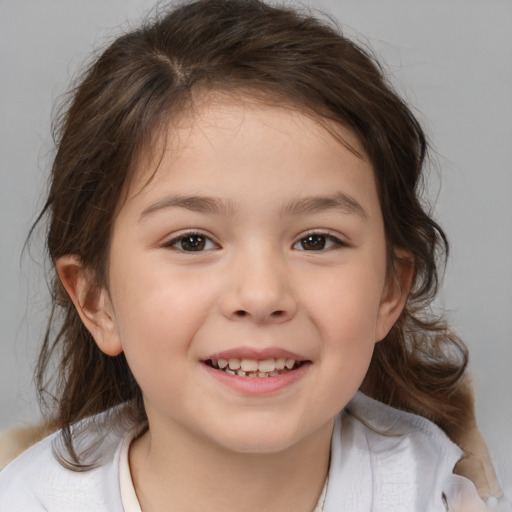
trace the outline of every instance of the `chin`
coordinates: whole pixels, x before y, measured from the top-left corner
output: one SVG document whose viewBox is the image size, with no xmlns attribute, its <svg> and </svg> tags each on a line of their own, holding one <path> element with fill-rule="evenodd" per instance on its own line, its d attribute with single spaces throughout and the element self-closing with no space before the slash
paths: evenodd
<svg viewBox="0 0 512 512">
<path fill-rule="evenodd" d="M 251 425 L 234 425 L 231 431 L 226 435 L 217 437 L 217 443 L 227 450 L 241 454 L 272 454 L 281 452 L 301 443 L 305 438 L 309 437 L 310 432 L 297 432 L 297 425 L 287 428 L 283 425 L 273 425 L 268 422 L 256 422 Z"/>
<path fill-rule="evenodd" d="M 286 450 L 295 444 L 294 440 L 288 439 L 274 439 L 262 438 L 261 435 L 257 438 L 251 438 L 248 436 L 242 439 L 232 439 L 224 443 L 224 448 L 235 453 L 243 454 L 266 455 L 278 453 Z"/>
</svg>

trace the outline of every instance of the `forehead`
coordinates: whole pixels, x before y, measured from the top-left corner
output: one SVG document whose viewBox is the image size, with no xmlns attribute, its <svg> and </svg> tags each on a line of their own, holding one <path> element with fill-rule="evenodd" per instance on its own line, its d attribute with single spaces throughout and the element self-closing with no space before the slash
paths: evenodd
<svg viewBox="0 0 512 512">
<path fill-rule="evenodd" d="M 210 95 L 192 103 L 157 132 L 152 145 L 148 148 L 136 167 L 117 211 L 116 217 L 127 208 L 140 218 L 150 209 L 171 199 L 196 196 L 216 198 L 224 202 L 223 212 L 233 214 L 237 209 L 244 210 L 246 216 L 264 216 L 281 215 L 283 211 L 305 213 L 307 209 L 292 206 L 306 198 L 334 203 L 342 196 L 344 205 L 355 214 L 359 210 L 363 217 L 374 218 L 380 226 L 382 216 L 373 169 L 357 137 L 347 128 L 299 109 L 292 105 L 278 105 L 274 102 L 260 101 L 245 97 Z"/>
<path fill-rule="evenodd" d="M 325 158 L 338 158 L 340 167 L 357 166 L 360 171 L 360 177 L 373 180 L 372 166 L 359 140 L 351 130 L 335 122 L 321 117 L 295 104 L 271 97 L 254 99 L 246 93 L 228 94 L 209 92 L 195 98 L 163 125 L 156 129 L 151 143 L 147 145 L 134 169 L 130 184 L 131 194 L 140 192 L 170 171 L 177 171 L 181 165 L 196 163 L 208 157 L 208 164 L 203 167 L 211 169 L 213 161 L 224 160 L 220 167 L 227 171 L 228 160 L 240 160 L 239 170 L 250 159 L 261 164 L 280 153 L 279 166 L 289 170 L 288 177 L 293 180 L 298 167 L 297 162 L 308 163 L 317 168 L 317 173 L 310 173 L 311 178 L 321 173 L 318 167 Z"/>
</svg>

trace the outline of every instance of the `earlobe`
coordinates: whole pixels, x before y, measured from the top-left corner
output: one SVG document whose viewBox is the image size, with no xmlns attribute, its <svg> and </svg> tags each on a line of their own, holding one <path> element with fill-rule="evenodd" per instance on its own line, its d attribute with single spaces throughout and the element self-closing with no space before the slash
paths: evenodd
<svg viewBox="0 0 512 512">
<path fill-rule="evenodd" d="M 385 285 L 379 309 L 379 314 L 376 329 L 376 342 L 381 341 L 388 333 L 394 324 L 398 319 L 405 305 L 411 289 L 414 272 L 414 266 L 412 254 L 404 250 L 398 249 L 394 253 L 394 268 Z"/>
<path fill-rule="evenodd" d="M 79 257 L 75 255 L 66 255 L 57 260 L 56 266 L 59 277 L 65 289 L 73 303 L 83 323 L 93 337 L 100 349 L 108 355 L 113 356 L 118 355 L 123 351 L 110 298 L 106 288 L 97 286 L 94 282 L 94 278 L 91 272 L 83 267 Z"/>
</svg>

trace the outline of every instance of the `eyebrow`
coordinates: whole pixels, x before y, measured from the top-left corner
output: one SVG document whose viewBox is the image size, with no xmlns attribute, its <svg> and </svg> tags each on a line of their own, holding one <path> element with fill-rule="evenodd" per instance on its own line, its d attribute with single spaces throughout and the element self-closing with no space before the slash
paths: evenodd
<svg viewBox="0 0 512 512">
<path fill-rule="evenodd" d="M 311 196 L 294 199 L 282 207 L 280 212 L 281 216 L 314 213 L 329 210 L 337 210 L 349 214 L 355 214 L 368 219 L 368 215 L 360 203 L 350 196 L 341 192 L 330 195 Z M 213 197 L 203 196 L 190 196 L 172 195 L 161 200 L 149 206 L 141 213 L 140 220 L 144 219 L 151 214 L 161 210 L 177 207 L 200 213 L 205 213 L 229 216 L 233 215 L 236 209 L 232 201 Z"/>
<path fill-rule="evenodd" d="M 218 198 L 203 196 L 190 196 L 172 195 L 161 200 L 151 205 L 144 210 L 140 216 L 140 220 L 159 210 L 176 207 L 183 208 L 194 212 L 216 214 L 228 216 L 233 214 L 235 210 L 234 204 L 230 201 L 223 200 Z"/>
<path fill-rule="evenodd" d="M 368 218 L 368 214 L 359 202 L 352 197 L 342 192 L 338 192 L 331 195 L 323 196 L 313 196 L 295 199 L 283 207 L 281 211 L 281 215 L 295 215 L 311 213 L 315 213 L 328 210 L 337 210 L 349 214 L 355 214 L 366 219 Z"/>
</svg>

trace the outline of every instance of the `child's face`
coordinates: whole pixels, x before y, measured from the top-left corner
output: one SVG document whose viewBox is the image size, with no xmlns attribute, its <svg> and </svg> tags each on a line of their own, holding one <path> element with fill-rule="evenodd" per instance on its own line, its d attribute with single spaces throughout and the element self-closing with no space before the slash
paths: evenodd
<svg viewBox="0 0 512 512">
<path fill-rule="evenodd" d="M 113 355 L 123 350 L 135 377 L 143 390 L 151 431 L 187 432 L 209 443 L 237 451 L 273 452 L 284 449 L 315 435 L 329 436 L 333 417 L 344 407 L 363 381 L 375 343 L 383 338 L 400 312 L 404 298 L 398 286 L 388 285 L 384 227 L 371 165 L 350 151 L 314 120 L 296 111 L 235 101 L 231 103 L 219 101 L 203 106 L 171 127 L 165 154 L 153 179 L 147 183 L 155 164 L 142 166 L 114 223 L 109 264 L 109 292 L 104 292 L 105 318 L 91 329 L 102 349 Z M 234 370 L 240 362 L 248 373 L 238 377 L 211 366 L 227 364 L 221 360 L 230 360 Z M 337 128 L 346 141 L 360 150 L 360 146 L 350 132 Z M 282 358 L 299 364 L 290 371 L 275 369 L 283 366 Z"/>
</svg>

